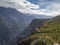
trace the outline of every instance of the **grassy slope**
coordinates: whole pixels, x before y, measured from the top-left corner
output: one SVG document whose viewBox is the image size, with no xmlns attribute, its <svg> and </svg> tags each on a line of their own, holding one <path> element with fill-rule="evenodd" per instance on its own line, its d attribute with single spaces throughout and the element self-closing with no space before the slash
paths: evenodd
<svg viewBox="0 0 60 45">
<path fill-rule="evenodd" d="M 58 19 L 57 18 L 52 20 L 51 20 L 45 23 L 44 24 L 44 25 L 37 29 L 41 30 L 39 31 L 41 32 L 37 32 L 32 34 L 26 38 L 21 41 L 21 43 L 23 43 L 25 45 L 31 45 L 31 42 L 33 42 L 33 40 L 40 39 L 44 39 L 47 45 L 48 45 L 53 42 L 57 42 L 60 43 L 60 23 Z"/>
</svg>

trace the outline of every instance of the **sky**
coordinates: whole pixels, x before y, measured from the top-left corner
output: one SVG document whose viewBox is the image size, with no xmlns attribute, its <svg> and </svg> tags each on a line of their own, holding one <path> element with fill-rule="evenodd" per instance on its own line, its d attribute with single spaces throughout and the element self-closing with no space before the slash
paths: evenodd
<svg viewBox="0 0 60 45">
<path fill-rule="evenodd" d="M 7 7 L 14 8 L 18 11 L 24 13 L 26 13 L 29 14 L 27 13 L 32 14 L 37 14 L 41 15 L 54 16 L 60 15 L 60 0 L 0 0 L 0 7 L 4 7 L 9 8 Z"/>
</svg>

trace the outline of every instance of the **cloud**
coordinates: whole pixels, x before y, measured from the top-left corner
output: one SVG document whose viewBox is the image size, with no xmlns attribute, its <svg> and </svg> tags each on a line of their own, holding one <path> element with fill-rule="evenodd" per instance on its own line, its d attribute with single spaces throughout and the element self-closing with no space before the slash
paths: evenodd
<svg viewBox="0 0 60 45">
<path fill-rule="evenodd" d="M 47 11 L 45 12 L 44 13 L 44 14 L 52 16 L 55 16 L 60 15 L 60 0 L 41 0 L 43 1 L 39 0 L 39 1 L 38 5 L 41 6 L 41 5 L 46 8 L 43 8 Z"/>
<path fill-rule="evenodd" d="M 0 6 L 3 7 L 7 7 L 5 8 L 11 7 L 9 8 L 14 8 L 19 11 L 23 13 L 36 14 L 40 14 L 52 16 L 55 16 L 60 14 L 60 5 L 59 0 L 57 1 L 58 0 L 48 1 L 41 0 L 43 1 L 39 0 L 37 5 L 30 2 L 26 0 L 0 0 Z M 46 7 L 43 9 L 41 9 L 41 6 Z M 32 1 L 33 1 L 34 0 L 32 0 Z"/>
<path fill-rule="evenodd" d="M 60 3 L 56 3 L 55 2 L 51 3 L 50 5 L 48 5 L 46 9 L 55 11 L 60 10 Z"/>
<path fill-rule="evenodd" d="M 35 5 L 25 0 L 1 0 L 0 2 L 0 6 L 3 7 L 7 7 L 14 8 L 24 13 L 25 12 L 27 13 L 33 9 L 38 9 L 40 7 L 37 5 Z M 26 11 L 27 11 L 28 12 L 26 12 Z"/>
</svg>

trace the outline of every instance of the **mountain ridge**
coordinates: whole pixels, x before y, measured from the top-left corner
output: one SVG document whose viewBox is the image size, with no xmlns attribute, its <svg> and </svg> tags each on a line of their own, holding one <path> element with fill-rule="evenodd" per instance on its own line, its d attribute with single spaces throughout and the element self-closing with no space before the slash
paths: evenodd
<svg viewBox="0 0 60 45">
<path fill-rule="evenodd" d="M 31 34 L 22 40 L 18 42 L 18 45 L 37 45 L 35 44 L 40 45 L 44 45 L 44 44 L 47 45 L 52 45 L 56 43 L 59 45 L 60 43 L 60 19 L 59 21 L 60 17 L 60 16 L 55 16 L 57 17 L 52 17 L 54 18 L 50 19 L 43 24 L 42 26 L 36 28 L 41 31 L 39 32 L 37 32 L 37 31 Z M 34 29 L 33 28 L 33 30 L 34 30 Z M 40 44 L 40 42 L 41 42 L 41 43 Z M 42 43 L 43 41 L 43 44 Z"/>
<path fill-rule="evenodd" d="M 23 30 L 25 31 L 21 32 L 21 38 L 20 36 L 21 39 L 20 40 L 26 37 L 35 32 L 38 32 L 34 29 L 40 27 L 45 23 L 45 22 L 49 20 L 50 19 L 33 19 L 31 23 L 32 24 L 28 24 L 30 25 L 25 29 Z"/>
<path fill-rule="evenodd" d="M 16 39 L 15 38 L 20 35 L 19 34 L 23 31 L 23 29 L 25 29 L 32 20 L 33 18 L 30 16 L 23 14 L 12 8 L 5 8 L 5 7 L 0 7 L 0 43 L 1 45 L 13 45 L 14 44 L 14 45 L 17 45 L 15 43 L 16 42 Z M 26 18 L 26 17 L 28 17 Z M 15 40 L 14 40 L 15 39 Z M 13 42 L 13 43 L 12 43 Z"/>
<path fill-rule="evenodd" d="M 16 45 L 16 39 L 17 41 L 16 37 L 20 36 L 20 34 L 31 22 L 33 18 L 34 20 L 34 17 L 26 15 L 27 14 L 22 14 L 22 13 L 17 11 L 16 9 L 12 8 L 10 8 L 0 7 L 0 44 L 3 45 Z"/>
</svg>

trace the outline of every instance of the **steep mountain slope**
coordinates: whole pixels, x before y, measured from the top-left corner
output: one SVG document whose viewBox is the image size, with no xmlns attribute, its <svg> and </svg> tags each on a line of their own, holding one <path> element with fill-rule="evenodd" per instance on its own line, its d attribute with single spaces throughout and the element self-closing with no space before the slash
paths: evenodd
<svg viewBox="0 0 60 45">
<path fill-rule="evenodd" d="M 20 33 L 23 31 L 23 33 L 24 35 L 24 31 L 23 30 L 30 24 L 30 21 L 31 23 L 32 19 L 36 19 L 32 16 L 29 16 L 25 14 L 23 14 L 19 12 L 15 9 L 11 8 L 8 8 L 0 7 L 0 44 L 3 45 L 17 45 L 15 44 L 16 40 L 16 37 L 21 36 L 22 36 Z"/>
<path fill-rule="evenodd" d="M 34 21 L 33 19 L 31 23 L 26 29 L 25 28 L 23 32 L 21 32 L 20 36 L 21 34 L 20 39 L 22 39 L 26 37 L 34 32 L 36 32 L 36 28 L 40 27 L 41 26 L 47 21 L 50 19 L 34 19 Z"/>
<path fill-rule="evenodd" d="M 52 45 L 56 44 L 60 45 L 60 19 L 59 21 L 60 17 L 60 16 L 57 16 L 53 18 L 44 23 L 42 26 L 37 28 L 39 31 L 40 29 L 40 32 L 36 32 L 30 35 L 26 38 L 19 42 L 18 45 L 37 45 L 35 44 L 39 45 Z M 43 44 L 42 43 L 43 41 Z"/>
<path fill-rule="evenodd" d="M 19 35 L 23 30 L 24 29 L 25 29 L 31 21 L 32 21 L 33 17 L 26 15 L 23 14 L 14 9 L 8 8 L 0 7 L 0 44 L 3 45 L 13 45 L 16 40 L 15 39 L 18 35 L 21 36 Z"/>
</svg>

